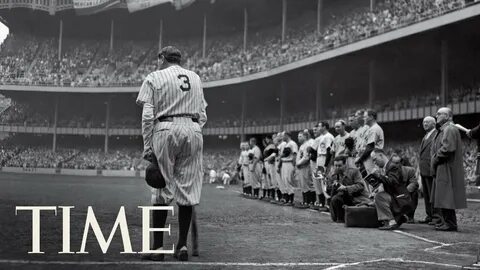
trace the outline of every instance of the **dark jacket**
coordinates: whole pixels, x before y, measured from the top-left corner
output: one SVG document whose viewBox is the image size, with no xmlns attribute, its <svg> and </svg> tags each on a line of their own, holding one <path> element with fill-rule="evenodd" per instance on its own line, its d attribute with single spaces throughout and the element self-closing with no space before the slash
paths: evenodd
<svg viewBox="0 0 480 270">
<path fill-rule="evenodd" d="M 416 175 L 415 169 L 412 167 L 406 166 L 402 166 L 402 179 L 407 189 L 410 193 L 417 191 L 419 187 L 418 181 Z"/>
<path fill-rule="evenodd" d="M 466 195 L 463 162 L 463 150 L 461 138 L 459 131 L 451 121 L 441 126 L 439 131 L 436 135 L 432 147 L 432 167 L 434 174 L 434 179 L 432 189 L 432 196 L 431 200 L 435 208 L 456 209 L 462 209 L 467 207 L 466 200 Z"/>
<path fill-rule="evenodd" d="M 333 172 L 330 177 L 331 181 L 336 181 L 346 187 L 346 191 L 352 198 L 352 202 L 356 205 L 363 203 L 368 203 L 370 202 L 369 198 L 369 194 L 367 190 L 359 169 L 355 168 L 351 168 L 347 167 L 345 171 L 342 175 L 338 175 L 337 173 Z"/>
<path fill-rule="evenodd" d="M 422 140 L 419 151 L 419 161 L 420 175 L 426 177 L 432 176 L 431 165 L 431 146 L 437 132 L 436 129 L 430 136 L 429 138 L 425 140 L 425 136 Z"/>
<path fill-rule="evenodd" d="M 383 185 L 385 192 L 391 195 L 392 199 L 391 208 L 392 213 L 397 221 L 404 215 L 413 210 L 413 204 L 409 190 L 407 188 L 406 181 L 408 181 L 404 179 L 401 166 L 397 166 L 389 161 L 386 165 L 385 170 L 385 174 L 380 176 L 381 181 Z M 410 172 L 406 171 L 407 177 Z"/>
</svg>

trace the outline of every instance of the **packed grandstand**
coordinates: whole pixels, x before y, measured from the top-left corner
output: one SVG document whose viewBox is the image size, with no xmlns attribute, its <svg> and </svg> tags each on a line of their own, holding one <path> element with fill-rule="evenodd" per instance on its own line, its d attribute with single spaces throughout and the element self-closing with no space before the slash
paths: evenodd
<svg viewBox="0 0 480 270">
<path fill-rule="evenodd" d="M 386 0 L 378 2 L 373 10 L 364 5 L 353 5 L 352 9 L 343 10 L 340 14 L 333 14 L 321 32 L 317 32 L 312 21 L 299 19 L 293 20 L 283 44 L 275 28 L 258 30 L 249 42 L 248 48 L 244 51 L 242 45 L 243 33 L 239 32 L 228 36 L 216 37 L 210 42 L 206 56 L 202 56 L 201 40 L 192 39 L 172 39 L 167 42 L 177 45 L 185 54 L 186 61 L 182 64 L 187 68 L 196 71 L 206 82 L 242 76 L 267 70 L 382 33 L 437 16 L 465 7 L 467 1 L 463 0 L 404 0 L 400 1 Z M 106 86 L 122 86 L 139 85 L 148 72 L 156 69 L 157 41 L 117 41 L 114 51 L 109 49 L 109 40 L 91 40 L 68 38 L 63 39 L 62 54 L 58 56 L 58 38 L 37 36 L 21 33 L 11 33 L 2 45 L 0 53 L 0 84 L 70 86 L 87 86 L 91 87 Z"/>
<path fill-rule="evenodd" d="M 339 1 L 347 4 L 339 7 L 334 5 L 326 14 L 325 23 L 319 32 L 311 16 L 299 16 L 289 19 L 285 40 L 280 39 L 278 25 L 253 28 L 245 50 L 243 46 L 244 33 L 240 30 L 232 31 L 228 34 L 209 36 L 206 53 L 203 57 L 201 37 L 191 35 L 183 37 L 167 36 L 163 43 L 174 44 L 181 49 L 185 60 L 182 65 L 197 72 L 205 82 L 234 78 L 266 71 L 394 30 L 471 6 L 474 1 L 458 0 L 392 0 L 376 1 L 372 9 L 365 1 Z M 53 30 L 46 35 L 23 31 L 12 31 L 0 48 L 0 84 L 4 86 L 1 99 L 0 124 L 4 126 L 52 127 L 56 119 L 51 111 L 37 109 L 39 105 L 8 90 L 8 86 L 43 86 L 72 88 L 85 87 L 93 88 L 108 87 L 139 86 L 146 75 L 157 68 L 158 41 L 155 37 L 149 40 L 117 39 L 113 50 L 110 39 L 67 35 L 62 39 L 60 51 L 57 32 Z M 122 147 L 112 147 L 106 154 L 103 148 L 79 144 L 66 147 L 61 144 L 53 151 L 49 144 L 37 145 L 20 144 L 13 140 L 17 134 L 10 134 L 1 142 L 0 167 L 47 168 L 124 170 L 143 170 L 147 164 L 141 158 L 140 145 L 126 144 Z M 439 106 L 443 103 L 436 85 L 420 93 L 414 90 L 405 94 L 379 96 L 372 105 L 353 97 L 344 103 L 338 100 L 325 100 L 322 119 L 343 119 L 359 108 L 371 107 L 379 112 L 394 111 L 430 106 Z M 106 128 L 103 107 L 92 105 L 91 99 L 85 98 L 82 104 L 87 110 L 65 109 L 58 117 L 55 127 L 80 128 Z M 229 145 L 220 149 L 210 149 L 207 145 L 204 155 L 204 170 L 227 171 L 234 175 L 240 150 Z M 480 101 L 480 79 L 458 84 L 462 79 L 452 80 L 445 104 L 476 103 Z M 277 107 L 268 108 L 269 113 L 253 111 L 262 103 L 259 99 L 247 109 L 243 126 L 277 125 L 279 120 Z M 211 113 L 206 127 L 242 127 L 237 107 L 230 112 L 217 111 Z M 139 129 L 141 124 L 139 111 L 129 114 L 112 113 L 107 127 L 123 129 Z M 283 123 L 314 122 L 320 119 L 311 109 L 306 109 L 303 103 L 283 115 Z M 475 181 L 474 169 L 477 152 L 473 142 L 465 139 L 464 164 L 469 184 Z M 388 150 L 401 149 L 415 166 L 419 141 L 406 140 L 387 143 Z M 212 110 L 219 106 L 207 100 Z"/>
</svg>

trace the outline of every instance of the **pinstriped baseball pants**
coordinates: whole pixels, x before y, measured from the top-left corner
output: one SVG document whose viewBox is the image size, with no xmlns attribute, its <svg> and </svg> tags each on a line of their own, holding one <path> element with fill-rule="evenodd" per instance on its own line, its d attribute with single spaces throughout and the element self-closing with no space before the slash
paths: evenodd
<svg viewBox="0 0 480 270">
<path fill-rule="evenodd" d="M 169 204 L 175 199 L 178 205 L 187 206 L 195 205 L 199 204 L 202 186 L 203 164 L 203 138 L 199 124 L 194 122 L 188 118 L 173 118 L 173 122 L 156 122 L 153 137 L 153 149 L 158 161 L 160 170 L 165 178 L 166 183 L 166 187 L 162 189 L 156 189 L 152 188 L 152 204 Z"/>
</svg>

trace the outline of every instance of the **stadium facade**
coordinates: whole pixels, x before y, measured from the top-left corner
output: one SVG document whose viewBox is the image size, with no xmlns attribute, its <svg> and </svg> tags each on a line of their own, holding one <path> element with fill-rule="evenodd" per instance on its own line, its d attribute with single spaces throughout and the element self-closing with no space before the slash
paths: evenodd
<svg viewBox="0 0 480 270">
<path fill-rule="evenodd" d="M 39 1 L 47 5 L 28 6 L 32 1 L 16 6 L 17 1 L 1 1 L 0 16 L 6 20 L 13 36 L 28 36 L 38 44 L 24 72 L 1 81 L 0 90 L 5 97 L 20 101 L 47 118 L 39 123 L 2 123 L 0 131 L 5 133 L 42 136 L 54 146 L 74 138 L 86 138 L 104 146 L 105 151 L 113 144 L 140 140 L 140 108 L 135 106 L 134 101 L 141 78 L 154 69 L 155 54 L 164 44 L 188 44 L 186 56 L 196 59 L 188 65 L 204 76 L 209 122 L 204 130 L 207 143 L 236 145 L 242 136 L 271 133 L 281 130 L 296 131 L 311 127 L 321 119 L 332 123 L 361 107 L 371 107 L 379 110 L 379 121 L 385 125 L 387 133 L 396 134 L 402 126 L 416 127 L 424 116 L 433 115 L 439 106 L 450 105 L 460 122 L 467 125 L 473 122 L 480 112 L 479 79 L 475 67 L 478 62 L 480 39 L 476 33 L 479 26 L 480 5 L 467 1 L 445 1 L 452 4 L 405 20 L 393 10 L 388 11 L 388 1 L 269 0 L 261 1 L 198 0 L 181 10 L 169 5 L 160 5 L 131 14 L 125 6 L 86 16 L 77 15 L 72 1 Z M 59 62 L 71 56 L 85 40 L 91 52 L 82 74 L 63 80 L 29 77 L 50 53 Z M 390 12 L 388 23 L 373 27 L 367 25 L 352 32 L 337 27 L 348 27 L 341 17 L 352 18 L 351 10 L 355 10 L 359 25 L 365 24 L 360 12 L 370 13 L 368 20 L 378 21 L 386 11 Z M 122 61 L 141 48 L 146 49 L 133 64 L 132 80 L 117 81 Z M 103 65 L 108 76 L 101 82 L 85 82 L 97 67 Z M 223 45 L 233 43 L 236 48 L 217 56 L 216 51 Z M 238 52 L 238 56 L 227 65 L 221 60 Z M 1 51 L 15 52 L 6 41 Z M 81 125 L 72 120 L 80 115 L 83 119 Z M 260 60 L 254 56 L 260 50 L 264 57 Z M 204 66 L 219 64 L 216 70 Z M 102 63 L 106 59 L 114 63 Z"/>
</svg>

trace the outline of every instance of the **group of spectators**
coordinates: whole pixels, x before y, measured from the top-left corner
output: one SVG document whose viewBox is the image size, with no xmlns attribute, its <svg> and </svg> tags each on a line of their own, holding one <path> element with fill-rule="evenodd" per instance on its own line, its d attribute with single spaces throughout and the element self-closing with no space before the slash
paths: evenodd
<svg viewBox="0 0 480 270">
<path fill-rule="evenodd" d="M 32 147 L 16 146 L 10 143 L 5 144 L 0 147 L 0 166 L 7 167 L 38 168 L 57 168 L 80 169 L 128 170 L 143 170 L 148 166 L 148 162 L 143 160 L 141 151 L 133 147 L 129 148 L 112 149 L 106 155 L 102 149 L 85 149 L 85 150 L 65 148 L 59 148 L 54 152 L 50 149 L 42 146 Z M 205 150 L 204 155 L 204 169 L 206 173 L 212 170 L 219 172 L 224 171 L 233 172 L 236 165 L 235 158 L 236 150 Z"/>
<path fill-rule="evenodd" d="M 237 33 L 231 36 L 214 37 L 208 44 L 206 55 L 202 55 L 201 42 L 197 39 L 169 40 L 184 52 L 186 61 L 183 65 L 188 69 L 196 71 L 204 81 L 211 81 L 242 76 L 263 71 L 283 65 L 387 31 L 424 20 L 465 6 L 465 0 L 403 0 L 399 1 L 385 0 L 378 3 L 372 11 L 369 7 L 357 7 L 333 16 L 326 23 L 322 30 L 318 34 L 314 22 L 301 18 L 291 21 L 284 42 L 278 35 L 279 27 L 259 30 L 251 35 L 246 50 L 243 49 L 243 33 Z M 108 40 L 100 41 L 65 39 L 62 43 L 62 52 L 59 58 L 57 39 L 10 34 L 2 46 L 0 52 L 0 83 L 7 84 L 74 86 L 83 86 L 96 87 L 100 86 L 139 85 L 146 74 L 156 69 L 157 50 L 155 42 L 116 41 L 112 49 Z"/>
<path fill-rule="evenodd" d="M 47 115 L 30 107 L 28 103 L 16 101 L 12 99 L 5 110 L 0 115 L 0 124 L 7 125 L 34 126 L 40 126 L 47 127 L 53 125 L 53 115 Z M 440 97 L 436 94 L 431 94 L 427 95 L 421 95 L 402 97 L 389 100 L 378 100 L 373 108 L 378 112 L 391 111 L 416 108 L 426 106 L 439 106 L 441 103 Z M 78 113 L 71 117 L 66 114 L 60 115 L 57 126 L 62 127 L 89 128 L 105 128 L 105 123 L 97 114 L 97 119 L 92 118 L 92 111 L 88 114 L 82 115 Z M 455 104 L 480 100 L 480 86 L 477 85 L 469 87 L 461 87 L 453 89 L 449 92 L 448 103 Z M 228 115 L 212 116 L 206 126 L 208 128 L 233 127 L 241 127 L 241 122 L 240 115 Z M 324 119 L 336 119 L 366 106 L 358 104 L 356 105 L 342 105 L 334 107 L 324 107 Z M 114 115 L 111 119 L 110 128 L 140 128 L 140 114 L 136 115 L 118 117 Z M 313 112 L 304 110 L 293 113 L 286 113 L 284 117 L 284 123 L 288 123 L 311 122 L 315 120 Z M 260 118 L 247 116 L 245 119 L 245 126 L 278 125 L 280 120 L 279 117 L 264 115 Z M 6 100 L 3 96 L 2 100 Z"/>
</svg>

